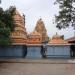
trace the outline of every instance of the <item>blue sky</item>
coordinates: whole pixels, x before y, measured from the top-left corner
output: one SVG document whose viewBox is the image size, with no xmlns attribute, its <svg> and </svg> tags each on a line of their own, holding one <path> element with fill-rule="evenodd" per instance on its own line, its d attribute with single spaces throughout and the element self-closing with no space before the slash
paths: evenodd
<svg viewBox="0 0 75 75">
<path fill-rule="evenodd" d="M 28 33 L 33 31 L 35 27 L 36 23 L 38 19 L 42 18 L 43 22 L 44 21 L 46 29 L 47 29 L 47 34 L 48 32 L 49 37 L 51 37 L 57 32 L 59 33 L 57 34 L 64 35 L 66 39 L 67 38 L 74 36 L 74 32 L 72 28 L 71 27 L 66 29 L 59 30 L 56 28 L 56 24 L 53 24 L 54 18 L 55 15 L 58 14 L 59 9 L 58 6 L 59 5 L 54 5 L 54 1 L 56 0 L 2 0 L 2 2 L 0 6 L 4 8 L 5 9 L 9 8 L 9 6 L 16 6 L 18 11 L 22 14 L 23 12 L 26 16 L 26 29 Z"/>
</svg>

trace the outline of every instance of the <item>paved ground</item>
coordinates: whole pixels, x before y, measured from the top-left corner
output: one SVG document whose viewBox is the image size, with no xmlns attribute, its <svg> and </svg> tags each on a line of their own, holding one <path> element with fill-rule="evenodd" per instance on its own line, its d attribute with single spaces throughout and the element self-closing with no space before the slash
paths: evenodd
<svg viewBox="0 0 75 75">
<path fill-rule="evenodd" d="M 41 63 L 43 64 L 37 63 L 0 63 L 0 75 L 75 75 L 75 64 L 45 64 Z"/>
<path fill-rule="evenodd" d="M 47 64 L 75 64 L 75 59 L 0 59 L 0 63 L 34 63 Z"/>
</svg>

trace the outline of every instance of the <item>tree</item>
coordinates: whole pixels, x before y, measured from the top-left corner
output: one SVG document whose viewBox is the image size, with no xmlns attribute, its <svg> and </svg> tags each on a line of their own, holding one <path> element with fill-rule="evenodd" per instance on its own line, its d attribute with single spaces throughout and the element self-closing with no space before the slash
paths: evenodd
<svg viewBox="0 0 75 75">
<path fill-rule="evenodd" d="M 75 28 L 75 4 L 74 6 L 75 0 L 56 0 L 56 3 L 60 4 L 59 5 L 59 10 L 60 8 L 59 13 L 59 15 L 55 16 L 55 21 L 57 25 L 55 26 L 59 29 L 66 28 L 70 26 L 73 26 L 71 27 Z"/>
<path fill-rule="evenodd" d="M 1 2 L 1 0 L 0 0 L 0 4 Z"/>
<path fill-rule="evenodd" d="M 10 39 L 10 33 L 14 30 L 14 26 L 13 15 L 13 10 L 10 10 L 10 7 L 9 9 L 4 11 L 3 8 L 0 8 L 0 45 L 6 45 L 10 44 L 11 40 Z"/>
</svg>

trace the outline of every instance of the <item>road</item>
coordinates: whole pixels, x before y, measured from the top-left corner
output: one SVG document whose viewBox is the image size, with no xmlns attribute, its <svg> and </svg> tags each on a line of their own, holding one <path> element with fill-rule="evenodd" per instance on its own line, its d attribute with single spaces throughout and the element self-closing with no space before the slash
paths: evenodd
<svg viewBox="0 0 75 75">
<path fill-rule="evenodd" d="M 75 64 L 46 64 L 32 63 L 0 63 L 0 75 L 75 75 Z"/>
</svg>

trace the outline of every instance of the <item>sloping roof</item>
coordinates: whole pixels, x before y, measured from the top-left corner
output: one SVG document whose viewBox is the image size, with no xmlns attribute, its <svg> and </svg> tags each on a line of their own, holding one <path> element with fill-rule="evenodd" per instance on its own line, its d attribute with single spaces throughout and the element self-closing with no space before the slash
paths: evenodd
<svg viewBox="0 0 75 75">
<path fill-rule="evenodd" d="M 73 37 L 72 37 L 68 39 L 65 40 L 69 42 L 71 41 L 75 41 L 75 36 Z"/>
</svg>

